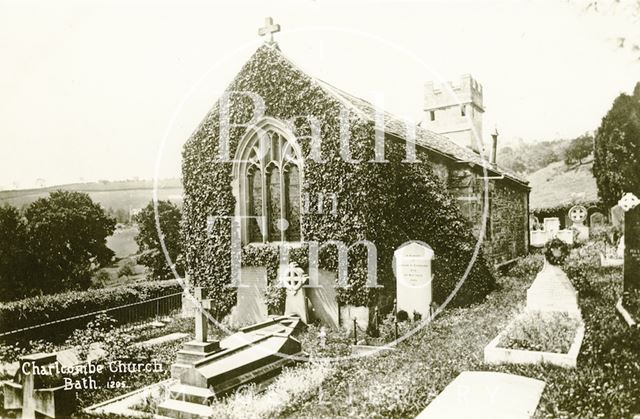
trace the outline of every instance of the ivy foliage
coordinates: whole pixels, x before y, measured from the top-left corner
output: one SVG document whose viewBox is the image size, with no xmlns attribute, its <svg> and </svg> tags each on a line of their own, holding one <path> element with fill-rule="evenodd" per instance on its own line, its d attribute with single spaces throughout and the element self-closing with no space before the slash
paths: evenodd
<svg viewBox="0 0 640 419">
<path fill-rule="evenodd" d="M 385 163 L 374 162 L 374 123 L 353 112 L 349 114 L 350 151 L 353 159 L 361 159 L 357 165 L 340 158 L 340 130 L 339 119 L 342 103 L 317 82 L 295 67 L 275 48 L 263 45 L 246 63 L 226 91 L 251 92 L 264 99 L 266 115 L 282 121 L 295 121 L 295 132 L 304 155 L 302 192 L 310 195 L 310 208 L 316 207 L 318 194 L 334 193 L 338 201 L 337 212 L 301 214 L 302 232 L 305 242 L 315 241 L 321 244 L 331 240 L 341 241 L 348 246 L 364 239 L 374 243 L 377 249 L 377 282 L 382 288 L 367 288 L 367 253 L 364 245 L 354 245 L 349 252 L 348 287 L 337 289 L 339 303 L 361 306 L 380 301 L 391 303 L 395 297 L 395 280 L 392 269 L 393 251 L 407 240 L 422 240 L 435 250 L 434 271 L 434 300 L 442 304 L 461 279 L 472 258 L 476 242 L 456 203 L 433 171 L 426 151 L 417 149 L 417 163 L 405 163 L 405 142 L 389 135 L 385 136 Z M 185 145 L 183 151 L 183 181 L 184 185 L 183 232 L 185 259 L 188 273 L 196 284 L 205 287 L 217 306 L 213 311 L 217 315 L 227 314 L 236 302 L 236 289 L 228 286 L 231 280 L 231 224 L 228 218 L 217 218 L 214 223 L 207 224 L 208 217 L 229 217 L 234 215 L 235 201 L 232 191 L 232 163 L 218 161 L 221 105 L 218 101 Z M 464 304 L 479 300 L 495 286 L 481 251 L 454 302 Z M 243 254 L 243 264 L 267 266 L 270 285 L 275 279 L 279 252 L 268 246 L 249 246 Z M 252 120 L 254 104 L 246 94 L 230 94 L 228 115 L 231 123 L 242 124 Z M 321 163 L 309 158 L 310 144 L 303 136 L 311 134 L 309 126 L 300 115 L 312 115 L 322 121 Z M 320 268 L 337 270 L 337 251 L 335 246 L 324 246 L 320 253 Z M 230 131 L 229 155 L 234 156 L 239 139 L 245 132 L 244 126 L 231 126 Z M 302 267 L 306 267 L 306 248 L 302 247 L 295 258 Z"/>
</svg>

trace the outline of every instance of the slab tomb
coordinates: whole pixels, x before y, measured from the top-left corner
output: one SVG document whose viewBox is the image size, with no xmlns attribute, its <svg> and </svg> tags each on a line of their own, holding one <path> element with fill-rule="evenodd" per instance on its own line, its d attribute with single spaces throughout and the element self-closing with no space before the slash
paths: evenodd
<svg viewBox="0 0 640 419">
<path fill-rule="evenodd" d="M 276 377 L 284 367 L 295 364 L 300 357 L 304 356 L 300 342 L 294 337 L 307 327 L 299 316 L 272 316 L 267 320 L 244 328 L 220 341 L 207 341 L 207 320 L 203 309 L 196 317 L 196 339 L 184 344 L 171 368 L 172 377 L 178 379 L 178 383 L 169 389 L 169 398 L 158 405 L 158 415 L 173 418 L 207 418 L 214 414 L 208 404 L 215 398 L 223 396 L 249 383 L 256 383 L 263 387 Z M 204 309 L 210 306 L 210 301 L 201 298 L 202 290 L 195 289 Z"/>
</svg>

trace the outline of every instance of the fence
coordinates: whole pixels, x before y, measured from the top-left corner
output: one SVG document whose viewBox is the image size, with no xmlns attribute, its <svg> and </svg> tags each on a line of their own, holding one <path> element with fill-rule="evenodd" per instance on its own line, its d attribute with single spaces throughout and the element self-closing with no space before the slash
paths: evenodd
<svg viewBox="0 0 640 419">
<path fill-rule="evenodd" d="M 138 302 L 131 303 L 98 311 L 61 319 L 0 333 L 0 340 L 7 342 L 12 342 L 42 339 L 52 342 L 58 342 L 63 341 L 76 329 L 84 328 L 92 320 L 100 314 L 105 314 L 117 321 L 119 325 L 132 327 L 158 317 L 169 315 L 182 308 L 182 291 Z"/>
</svg>

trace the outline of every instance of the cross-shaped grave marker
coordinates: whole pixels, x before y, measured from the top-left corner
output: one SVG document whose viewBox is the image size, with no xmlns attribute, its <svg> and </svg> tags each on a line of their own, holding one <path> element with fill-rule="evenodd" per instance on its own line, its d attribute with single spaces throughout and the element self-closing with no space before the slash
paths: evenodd
<svg viewBox="0 0 640 419">
<path fill-rule="evenodd" d="M 211 304 L 212 300 L 210 299 L 203 299 L 203 291 L 202 287 L 196 287 L 195 289 L 194 298 L 200 303 L 196 306 L 195 319 L 195 340 L 199 342 L 207 342 L 208 332 L 208 321 L 207 314 L 204 310 L 210 310 L 212 306 Z"/>
<path fill-rule="evenodd" d="M 308 323 L 308 317 L 306 299 L 303 287 L 308 278 L 303 269 L 298 266 L 295 262 L 291 262 L 289 265 L 280 267 L 279 277 L 280 283 L 286 290 L 285 311 L 285 315 L 298 315 L 304 323 Z"/>
<path fill-rule="evenodd" d="M 273 34 L 279 32 L 281 28 L 279 24 L 274 24 L 272 17 L 267 17 L 265 20 L 265 27 L 259 28 L 258 33 L 261 37 L 262 36 L 268 35 L 267 42 L 270 43 L 274 43 Z"/>
</svg>

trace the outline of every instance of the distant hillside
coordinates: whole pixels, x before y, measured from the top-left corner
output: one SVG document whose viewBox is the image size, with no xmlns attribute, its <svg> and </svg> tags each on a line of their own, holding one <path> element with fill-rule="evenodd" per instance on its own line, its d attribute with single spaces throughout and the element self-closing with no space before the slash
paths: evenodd
<svg viewBox="0 0 640 419">
<path fill-rule="evenodd" d="M 106 209 L 130 211 L 128 210 L 134 208 L 141 208 L 147 205 L 153 196 L 153 181 L 142 181 L 133 180 L 125 181 L 82 183 L 55 186 L 37 189 L 0 191 L 0 204 L 8 204 L 20 208 L 42 197 L 46 197 L 51 191 L 60 190 L 78 191 L 88 193 L 94 201 L 98 202 Z M 158 198 L 162 200 L 169 200 L 176 203 L 181 204 L 183 191 L 181 181 L 177 179 L 167 179 L 159 181 L 158 189 Z"/>
<path fill-rule="evenodd" d="M 552 163 L 556 162 L 563 161 L 565 156 L 565 150 L 572 140 L 564 140 L 560 140 L 533 142 L 525 142 L 521 140 L 514 144 L 499 148 L 498 153 L 497 160 L 500 165 L 517 173 L 523 174 L 532 173 L 545 167 Z"/>
<path fill-rule="evenodd" d="M 592 173 L 593 157 L 588 157 L 582 165 L 574 165 L 569 167 L 562 161 L 552 163 L 528 176 L 531 188 L 530 201 L 530 208 L 534 211 L 578 204 L 590 204 L 598 201 L 598 192 L 596 182 Z"/>
</svg>

